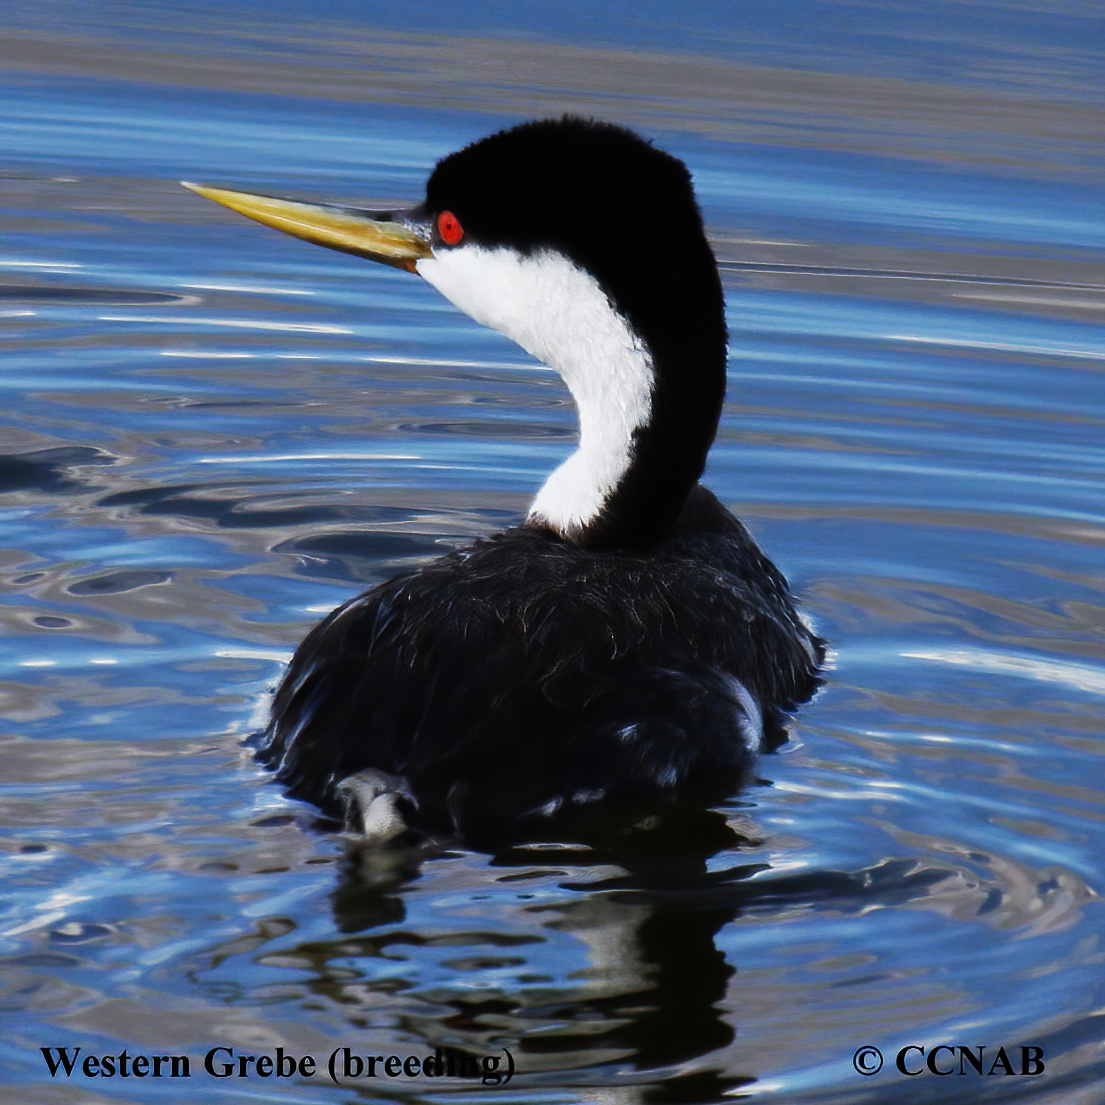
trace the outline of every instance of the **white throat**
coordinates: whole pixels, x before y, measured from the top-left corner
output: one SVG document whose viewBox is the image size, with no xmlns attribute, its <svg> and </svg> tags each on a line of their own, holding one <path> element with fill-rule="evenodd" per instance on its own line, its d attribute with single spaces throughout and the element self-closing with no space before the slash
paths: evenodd
<svg viewBox="0 0 1105 1105">
<path fill-rule="evenodd" d="M 654 375 L 651 354 L 611 303 L 594 277 L 562 254 L 546 250 L 527 257 L 511 249 L 467 246 L 441 251 L 417 262 L 417 271 L 451 301 L 477 321 L 503 333 L 560 374 L 573 396 L 579 415 L 580 435 L 577 450 L 550 475 L 530 507 L 529 520 L 539 522 L 571 540 L 595 520 L 633 462 L 633 435 L 650 417 Z"/>
</svg>

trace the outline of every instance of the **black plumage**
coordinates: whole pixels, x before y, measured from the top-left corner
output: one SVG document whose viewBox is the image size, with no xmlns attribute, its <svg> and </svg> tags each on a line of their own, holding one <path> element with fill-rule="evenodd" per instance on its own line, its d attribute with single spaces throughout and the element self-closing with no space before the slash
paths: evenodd
<svg viewBox="0 0 1105 1105">
<path fill-rule="evenodd" d="M 717 803 L 741 786 L 761 747 L 780 743 L 786 714 L 813 695 L 823 646 L 798 618 L 783 578 L 736 519 L 706 489 L 698 488 L 672 535 L 650 550 L 587 550 L 528 526 L 512 528 L 375 587 L 336 610 L 306 636 L 277 695 L 261 755 L 294 794 L 344 817 L 347 801 L 338 784 L 365 768 L 385 773 L 377 783 L 398 795 L 403 820 L 428 832 L 486 847 L 556 834 L 579 835 L 608 815 L 624 819 L 680 802 Z"/>
</svg>

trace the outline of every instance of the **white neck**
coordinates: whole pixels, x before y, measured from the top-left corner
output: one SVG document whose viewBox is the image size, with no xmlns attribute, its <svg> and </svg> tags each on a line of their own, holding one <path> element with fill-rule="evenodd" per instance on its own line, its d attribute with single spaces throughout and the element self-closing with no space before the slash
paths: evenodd
<svg viewBox="0 0 1105 1105">
<path fill-rule="evenodd" d="M 559 373 L 571 392 L 579 414 L 580 436 L 577 450 L 551 474 L 531 505 L 529 518 L 572 540 L 594 521 L 633 463 L 633 434 L 649 420 L 654 379 L 651 355 L 614 308 L 594 277 L 561 254 L 546 250 L 527 257 L 509 249 L 466 246 L 447 250 L 417 262 L 418 272 L 457 306 L 479 322 L 501 332 Z"/>
</svg>

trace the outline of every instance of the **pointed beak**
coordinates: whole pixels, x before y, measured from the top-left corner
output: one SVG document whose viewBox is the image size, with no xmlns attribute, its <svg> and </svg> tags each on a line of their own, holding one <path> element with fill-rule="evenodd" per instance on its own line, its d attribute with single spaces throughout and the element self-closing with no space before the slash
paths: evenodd
<svg viewBox="0 0 1105 1105">
<path fill-rule="evenodd" d="M 416 271 L 416 260 L 432 255 L 430 245 L 430 224 L 417 209 L 409 212 L 374 212 L 328 204 L 315 204 L 182 182 L 185 188 L 256 221 L 312 243 L 360 256 L 412 272 Z"/>
</svg>

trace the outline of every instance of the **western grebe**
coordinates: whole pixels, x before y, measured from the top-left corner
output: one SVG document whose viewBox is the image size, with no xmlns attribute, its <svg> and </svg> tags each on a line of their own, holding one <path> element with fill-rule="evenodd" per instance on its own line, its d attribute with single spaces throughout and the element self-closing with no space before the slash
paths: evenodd
<svg viewBox="0 0 1105 1105">
<path fill-rule="evenodd" d="M 733 515 L 698 482 L 721 415 L 728 344 L 721 284 L 685 164 L 618 125 L 568 118 L 532 122 L 492 135 L 442 159 L 428 180 L 424 203 L 408 211 L 377 213 L 191 185 L 202 196 L 292 235 L 417 273 L 473 318 L 505 334 L 561 374 L 579 410 L 579 445 L 541 487 L 523 523 L 382 583 L 331 613 L 300 644 L 276 695 L 259 754 L 293 794 L 339 814 L 364 835 L 385 838 L 409 828 L 482 847 L 572 833 L 599 817 L 643 814 L 676 803 L 715 804 L 740 786 L 760 749 L 780 742 L 786 716 L 817 688 L 825 646 L 797 613 L 784 578 Z"/>
</svg>

